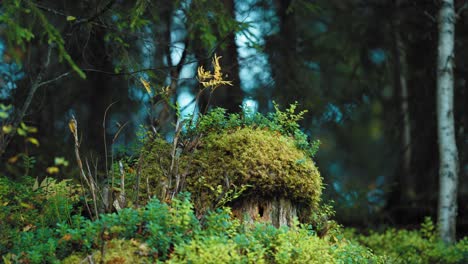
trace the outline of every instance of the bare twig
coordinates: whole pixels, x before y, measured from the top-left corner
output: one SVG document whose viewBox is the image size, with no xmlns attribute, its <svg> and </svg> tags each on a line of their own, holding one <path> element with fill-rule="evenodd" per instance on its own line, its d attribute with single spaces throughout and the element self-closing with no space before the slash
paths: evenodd
<svg viewBox="0 0 468 264">
<path fill-rule="evenodd" d="M 66 77 L 71 74 L 71 71 L 67 72 L 66 72 L 56 77 L 46 81 L 42 82 L 38 84 L 38 88 L 42 86 L 47 85 L 51 83 L 55 82 L 65 77 Z"/>
<path fill-rule="evenodd" d="M 72 116 L 72 118 L 69 123 L 69 127 L 74 137 L 75 145 L 75 155 L 77 162 L 77 163 L 81 177 L 89 188 L 90 188 L 93 198 L 95 210 L 95 217 L 99 219 L 99 216 L 97 210 L 97 203 L 95 194 L 94 190 L 95 188 L 95 184 L 91 176 L 91 172 L 88 163 L 88 170 L 90 175 L 89 178 L 86 175 L 81 158 L 79 152 L 79 147 L 80 145 L 78 139 L 78 125 L 76 120 L 74 116 Z M 92 215 L 91 213 L 91 216 L 93 219 Z"/>
<path fill-rule="evenodd" d="M 140 186 L 141 168 L 142 158 L 140 155 L 140 158 L 138 162 L 136 173 L 136 183 L 135 190 L 136 188 L 135 200 L 135 204 L 138 208 L 139 194 Z"/>
<path fill-rule="evenodd" d="M 173 141 L 173 146 L 171 154 L 171 163 L 169 175 L 171 180 L 173 175 L 175 175 L 176 179 L 176 183 L 175 187 L 172 192 L 172 200 L 178 191 L 180 183 L 180 176 L 178 173 L 178 169 L 174 170 L 174 166 L 177 161 L 176 153 L 178 141 L 182 128 L 182 123 L 179 119 L 177 122 L 174 140 Z M 172 187 L 170 182 L 168 187 Z"/>
<path fill-rule="evenodd" d="M 93 200 L 94 207 L 96 218 L 99 219 L 99 215 L 98 210 L 96 193 L 97 185 L 95 180 L 93 179 L 89 164 L 87 159 L 86 158 L 86 163 L 88 171 L 89 176 L 88 174 L 90 184 L 90 188 Z"/>
<path fill-rule="evenodd" d="M 119 127 L 118 131 L 116 133 L 113 138 L 112 143 L 113 144 L 114 144 L 121 132 L 128 124 L 129 123 L 127 120 L 127 122 L 120 126 Z"/>
<path fill-rule="evenodd" d="M 109 167 L 108 166 L 108 154 L 107 147 L 106 128 L 106 119 L 108 110 L 117 102 L 113 102 L 107 107 L 104 113 L 103 121 L 102 125 L 103 129 L 104 150 L 105 150 L 105 163 L 106 177 L 108 178 L 109 175 L 108 174 Z M 113 177 L 113 172 L 111 172 L 111 173 Z"/>
<path fill-rule="evenodd" d="M 122 161 L 119 161 L 119 165 L 121 176 L 121 189 L 120 193 L 119 202 L 121 208 L 125 208 L 126 204 L 126 200 L 125 185 L 125 173 Z"/>
</svg>

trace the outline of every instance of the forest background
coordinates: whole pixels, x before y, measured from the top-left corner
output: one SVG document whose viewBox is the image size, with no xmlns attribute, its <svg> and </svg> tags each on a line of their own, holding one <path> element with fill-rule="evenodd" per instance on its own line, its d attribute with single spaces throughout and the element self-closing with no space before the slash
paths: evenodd
<svg viewBox="0 0 468 264">
<path fill-rule="evenodd" d="M 326 184 L 325 200 L 333 200 L 339 223 L 364 228 L 386 225 L 414 228 L 428 215 L 436 220 L 439 189 L 439 156 L 437 130 L 437 58 L 439 1 L 350 0 L 330 1 L 283 0 L 163 1 L 29 1 L 12 0 L 3 2 L 0 11 L 0 95 L 1 141 L 0 173 L 17 179 L 26 174 L 43 177 L 52 174 L 59 179 L 78 174 L 75 166 L 61 167 L 58 175 L 52 168 L 56 157 L 74 161 L 74 142 L 67 123 L 73 115 L 78 121 L 83 152 L 89 156 L 103 177 L 110 147 L 117 157 L 131 156 L 141 127 L 155 129 L 169 140 L 174 137 L 174 127 L 180 117 L 205 111 L 209 107 L 221 106 L 231 112 L 240 112 L 240 106 L 265 114 L 274 110 L 273 101 L 284 107 L 297 101 L 300 109 L 309 110 L 300 125 L 311 138 L 321 140 L 320 149 L 315 159 Z M 457 233 L 460 238 L 468 233 L 468 197 L 468 117 L 467 66 L 468 16 L 466 1 L 455 1 L 456 18 L 454 70 L 454 108 L 455 134 L 459 157 L 459 175 Z M 201 95 L 200 100 L 195 100 L 199 89 L 196 72 L 198 66 L 210 67 L 214 54 L 221 56 L 220 62 L 233 86 L 226 85 Z M 164 92 L 147 95 L 145 84 L 159 91 L 165 87 Z M 150 107 L 162 96 L 167 96 L 168 103 Z M 179 115 L 170 105 L 177 107 Z"/>
</svg>

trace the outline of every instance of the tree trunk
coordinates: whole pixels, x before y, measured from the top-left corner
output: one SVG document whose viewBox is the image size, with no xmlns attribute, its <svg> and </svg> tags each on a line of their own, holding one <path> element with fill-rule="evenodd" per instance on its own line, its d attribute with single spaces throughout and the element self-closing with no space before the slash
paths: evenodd
<svg viewBox="0 0 468 264">
<path fill-rule="evenodd" d="M 215 90 L 211 96 L 208 91 L 200 99 L 200 109 L 202 114 L 208 103 L 210 107 L 222 107 L 231 113 L 240 111 L 240 107 L 242 104 L 244 95 L 241 88 L 238 57 L 237 45 L 235 41 L 236 35 L 236 30 L 232 29 L 227 36 L 219 35 L 217 36 L 220 47 L 217 51 L 217 55 L 221 56 L 220 63 L 222 68 L 223 76 L 227 80 L 232 81 L 233 86 L 223 85 Z M 235 14 L 235 5 L 234 0 L 223 0 L 222 2 L 227 15 L 229 15 L 232 19 L 236 19 Z M 197 57 L 198 61 L 201 62 L 203 57 Z M 211 66 L 207 66 L 208 70 Z M 207 61 L 210 63 L 211 59 Z"/>
<path fill-rule="evenodd" d="M 403 174 L 405 178 L 405 182 L 406 196 L 410 196 L 410 197 L 414 195 L 414 184 L 411 173 L 412 146 L 411 139 L 411 122 L 410 117 L 408 97 L 409 93 L 407 84 L 406 55 L 403 45 L 404 45 L 401 39 L 400 32 L 397 32 L 397 37 L 396 42 L 398 53 L 398 60 L 400 72 L 397 81 L 400 83 L 398 84 L 400 93 L 400 107 L 403 124 L 402 139 L 402 157 L 403 161 L 402 166 Z"/>
<path fill-rule="evenodd" d="M 303 65 L 297 51 L 298 45 L 298 26 L 294 11 L 289 11 L 294 1 L 288 0 L 276 0 L 274 2 L 279 25 L 279 33 L 271 36 L 267 39 L 267 52 L 272 70 L 272 76 L 275 82 L 275 87 L 273 92 L 274 100 L 284 106 L 295 101 L 303 102 L 305 93 L 307 89 L 301 79 L 301 68 Z"/>
<path fill-rule="evenodd" d="M 408 72 L 406 55 L 405 44 L 402 38 L 401 27 L 401 17 L 399 9 L 400 1 L 397 1 L 395 16 L 393 23 L 394 45 L 394 76 L 395 90 L 399 92 L 400 111 L 402 120 L 401 145 L 401 170 L 398 174 L 398 187 L 400 194 L 400 202 L 413 197 L 415 193 L 414 188 L 414 180 L 411 174 L 412 147 L 411 136 L 411 124 L 408 97 L 409 95 L 407 77 Z"/>
<path fill-rule="evenodd" d="M 439 234 L 441 239 L 447 243 L 453 243 L 455 240 L 456 228 L 457 203 L 458 160 L 458 153 L 455 138 L 453 97 L 454 95 L 454 79 L 453 75 L 454 61 L 455 18 L 454 4 L 453 0 L 443 0 L 440 7 L 438 25 L 439 23 L 439 30 L 437 70 L 437 125 L 439 145 L 439 199 L 438 214 Z"/>
<path fill-rule="evenodd" d="M 232 209 L 234 216 L 239 219 L 252 223 L 258 221 L 271 224 L 277 227 L 288 226 L 292 226 L 298 217 L 297 206 L 289 200 L 284 198 L 273 198 L 269 199 L 261 198 L 250 198 L 236 202 L 232 205 Z"/>
</svg>

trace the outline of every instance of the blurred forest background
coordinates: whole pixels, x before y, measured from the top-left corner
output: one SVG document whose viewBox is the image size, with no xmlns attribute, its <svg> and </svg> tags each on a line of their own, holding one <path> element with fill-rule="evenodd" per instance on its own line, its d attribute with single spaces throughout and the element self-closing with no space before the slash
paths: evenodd
<svg viewBox="0 0 468 264">
<path fill-rule="evenodd" d="M 97 166 L 98 171 L 104 176 L 106 147 L 112 147 L 117 156 L 133 155 L 141 128 L 152 127 L 171 140 L 177 119 L 176 112 L 164 104 L 150 107 L 158 98 L 148 97 L 141 80 L 147 82 L 155 89 L 168 88 L 170 102 L 178 105 L 182 116 L 205 111 L 206 106 L 220 106 L 237 113 L 241 106 L 263 113 L 272 111 L 274 100 L 284 108 L 297 100 L 300 110 L 309 110 L 301 124 L 311 139 L 319 139 L 321 143 L 316 162 L 326 183 L 326 199 L 333 200 L 339 223 L 360 227 L 375 227 L 381 224 L 410 227 L 422 222 L 425 216 L 436 218 L 437 210 L 439 168 L 436 113 L 437 22 L 438 0 L 315 0 L 222 0 L 218 1 L 192 0 L 127 1 L 115 0 L 52 1 L 48 0 L 27 1 L 11 0 L 4 2 L 0 8 L 0 99 L 3 124 L 21 120 L 28 127 L 38 128 L 32 140 L 25 141 L 20 134 L 12 138 L 2 131 L 0 173 L 12 177 L 21 177 L 28 166 L 21 168 L 20 163 L 35 162 L 30 175 L 46 176 L 55 156 L 74 161 L 74 142 L 67 123 L 73 115 L 78 121 L 83 151 Z M 467 2 L 459 0 L 455 3 L 457 11 L 455 53 L 455 126 L 460 165 L 458 236 L 468 233 L 468 93 L 467 87 L 468 69 L 468 21 Z M 211 95 L 204 93 L 196 106 L 195 98 L 200 88 L 195 76 L 197 67 L 209 68 L 214 54 L 221 56 L 221 65 L 234 85 L 219 88 Z M 70 166 L 55 176 L 78 175 L 75 166 Z M 25 153 L 34 160 L 17 159 L 18 153 Z"/>
</svg>

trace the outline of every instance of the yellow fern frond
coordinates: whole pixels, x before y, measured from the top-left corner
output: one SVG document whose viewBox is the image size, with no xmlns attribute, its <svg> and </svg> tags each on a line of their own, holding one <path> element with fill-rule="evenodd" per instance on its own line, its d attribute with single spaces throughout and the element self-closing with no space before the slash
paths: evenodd
<svg viewBox="0 0 468 264">
<path fill-rule="evenodd" d="M 200 66 L 199 68 L 198 66 L 198 79 L 201 83 L 202 82 L 208 79 L 212 78 L 213 75 L 212 75 L 210 71 L 206 71 L 203 67 L 204 66 Z"/>
<path fill-rule="evenodd" d="M 213 91 L 218 87 L 222 85 L 228 85 L 232 86 L 233 85 L 231 81 L 228 81 L 223 79 L 222 68 L 220 65 L 219 59 L 222 57 L 215 54 L 213 59 L 212 61 L 212 65 L 214 70 L 214 74 L 210 71 L 204 69 L 203 66 L 198 67 L 197 73 L 198 77 L 197 78 L 200 84 L 205 88 L 209 88 Z"/>
<path fill-rule="evenodd" d="M 222 81 L 223 80 L 221 70 L 222 69 L 219 63 L 220 56 L 217 56 L 215 53 L 212 63 L 214 70 L 214 74 L 213 76 L 214 80 L 218 81 Z"/>
</svg>

